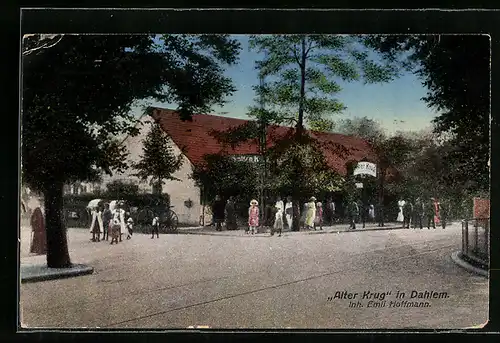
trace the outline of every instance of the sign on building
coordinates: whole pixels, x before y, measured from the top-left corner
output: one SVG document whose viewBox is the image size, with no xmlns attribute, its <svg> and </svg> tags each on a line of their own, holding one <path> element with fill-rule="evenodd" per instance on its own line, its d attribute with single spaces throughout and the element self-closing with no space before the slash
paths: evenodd
<svg viewBox="0 0 500 343">
<path fill-rule="evenodd" d="M 376 164 L 369 162 L 358 162 L 356 167 L 354 170 L 353 175 L 370 175 L 374 177 L 376 177 Z"/>
</svg>

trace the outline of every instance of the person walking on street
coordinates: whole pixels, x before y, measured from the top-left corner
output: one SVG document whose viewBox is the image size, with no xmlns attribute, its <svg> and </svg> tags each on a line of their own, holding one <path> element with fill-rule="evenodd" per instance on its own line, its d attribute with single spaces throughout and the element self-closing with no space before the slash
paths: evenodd
<svg viewBox="0 0 500 343">
<path fill-rule="evenodd" d="M 405 228 L 409 229 L 411 224 L 412 219 L 411 221 L 413 210 L 413 205 L 411 201 L 410 200 L 406 201 L 403 207 L 403 218 L 404 216 L 403 228 Z"/>
<path fill-rule="evenodd" d="M 288 195 L 287 200 L 285 206 L 285 215 L 288 228 L 291 231 L 293 223 L 293 208 L 292 197 Z"/>
<path fill-rule="evenodd" d="M 276 231 L 278 232 L 278 236 L 281 237 L 283 228 L 283 210 L 284 212 L 283 206 L 283 202 L 279 199 L 275 205 L 276 208 L 275 219 L 273 226 L 271 230 L 271 236 L 273 236 Z"/>
<path fill-rule="evenodd" d="M 159 237 L 159 217 L 156 213 L 155 215 L 152 222 L 152 235 L 151 239 L 155 239 L 154 238 L 155 232 L 158 239 Z"/>
<path fill-rule="evenodd" d="M 258 204 L 257 200 L 253 199 L 250 203 L 250 205 L 248 213 L 248 223 L 249 229 L 253 235 L 259 225 L 259 211 Z"/>
<path fill-rule="evenodd" d="M 308 203 L 306 203 L 305 225 L 307 229 L 313 229 L 314 227 L 314 222 L 316 215 L 316 199 L 313 195 L 313 197 L 311 197 Z"/>
<path fill-rule="evenodd" d="M 237 224 L 235 208 L 234 199 L 232 196 L 230 196 L 225 206 L 225 214 L 226 226 L 227 230 L 236 230 L 237 228 Z"/>
<path fill-rule="evenodd" d="M 415 206 L 414 204 L 413 209 L 412 218 L 413 216 L 412 223 L 412 227 L 416 230 L 417 226 L 421 229 L 423 229 L 423 219 L 425 215 L 425 211 L 424 204 L 418 196 L 415 201 Z"/>
<path fill-rule="evenodd" d="M 356 220 L 359 215 L 359 207 L 356 201 L 351 201 L 349 204 L 348 208 L 348 212 L 350 220 L 350 224 L 349 229 L 356 229 Z"/>
<path fill-rule="evenodd" d="M 446 227 L 448 214 L 448 210 L 449 208 L 446 202 L 440 202 L 439 205 L 439 211 L 441 222 L 442 229 L 445 229 Z"/>
<path fill-rule="evenodd" d="M 104 205 L 104 209 L 102 214 L 103 230 L 103 236 L 102 240 L 104 241 L 108 241 L 109 240 L 109 236 L 110 224 L 112 218 L 112 214 L 111 211 L 109 207 L 109 203 L 105 203 Z"/>
<path fill-rule="evenodd" d="M 369 207 L 368 214 L 370 222 L 374 222 L 375 220 L 375 208 L 373 204 L 370 204 Z"/>
<path fill-rule="evenodd" d="M 97 204 L 91 211 L 92 215 L 92 220 L 90 230 L 92 234 L 92 238 L 91 241 L 94 242 L 100 242 L 100 235 L 102 231 L 103 233 L 103 228 L 102 215 L 101 204 Z"/>
<path fill-rule="evenodd" d="M 360 217 L 362 224 L 362 228 L 365 228 L 366 221 L 368 214 L 368 207 L 361 201 L 358 202 L 358 207 L 360 211 Z"/>
<path fill-rule="evenodd" d="M 274 208 L 274 221 L 270 231 L 271 231 L 271 237 L 277 229 L 280 231 L 280 237 L 283 227 L 283 220 L 284 208 L 284 204 L 280 197 L 278 195 Z"/>
<path fill-rule="evenodd" d="M 335 204 L 332 199 L 333 198 L 329 198 L 326 203 L 324 209 L 324 215 L 325 223 L 329 224 L 327 225 L 332 225 L 334 224 L 335 214 Z"/>
<path fill-rule="evenodd" d="M 429 230 L 432 222 L 432 226 L 435 230 L 436 228 L 435 217 L 434 198 L 430 198 L 430 199 L 425 206 L 425 214 L 427 221 L 427 226 Z"/>
<path fill-rule="evenodd" d="M 399 222 L 403 223 L 403 227 L 404 225 L 404 219 L 403 208 L 406 202 L 404 202 L 406 201 L 401 199 L 401 200 L 398 201 L 398 207 L 399 209 L 396 221 Z"/>
<path fill-rule="evenodd" d="M 222 225 L 224 221 L 225 209 L 225 205 L 220 196 L 216 194 L 215 200 L 212 205 L 212 207 L 213 221 L 216 227 L 216 231 L 222 231 Z"/>
<path fill-rule="evenodd" d="M 323 218 L 323 209 L 322 204 L 321 202 L 317 202 L 316 205 L 316 210 L 315 225 L 315 229 L 318 225 L 321 231 L 322 230 Z"/>
</svg>

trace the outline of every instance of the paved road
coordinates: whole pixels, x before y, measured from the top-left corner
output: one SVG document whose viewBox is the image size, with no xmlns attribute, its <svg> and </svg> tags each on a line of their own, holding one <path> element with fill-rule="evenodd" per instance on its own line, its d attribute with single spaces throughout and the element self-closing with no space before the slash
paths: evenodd
<svg viewBox="0 0 500 343">
<path fill-rule="evenodd" d="M 439 329 L 463 328 L 486 323 L 488 314 L 488 280 L 465 271 L 451 261 L 450 255 L 460 247 L 461 229 L 455 225 L 445 230 L 403 230 L 352 232 L 315 235 L 289 232 L 282 237 L 263 235 L 247 236 L 165 235 L 153 240 L 147 235 L 134 235 L 133 239 L 117 246 L 104 243 L 91 243 L 86 230 L 69 230 L 72 262 L 91 264 L 96 269 L 93 275 L 21 285 L 21 311 L 23 325 L 30 327 L 176 328 L 185 328 L 191 325 L 208 325 L 214 328 L 431 328 Z M 360 299 L 366 291 L 377 293 L 387 292 L 384 307 L 367 307 L 370 299 Z M 422 299 L 409 299 L 413 290 L 420 292 L 429 291 L 446 292 L 448 298 Z M 363 307 L 349 308 L 349 300 L 338 299 L 334 296 L 344 291 L 356 294 Z M 420 302 L 431 307 L 395 307 L 397 291 L 406 293 L 405 298 L 396 301 Z M 44 262 L 44 256 L 22 258 L 22 263 Z"/>
</svg>

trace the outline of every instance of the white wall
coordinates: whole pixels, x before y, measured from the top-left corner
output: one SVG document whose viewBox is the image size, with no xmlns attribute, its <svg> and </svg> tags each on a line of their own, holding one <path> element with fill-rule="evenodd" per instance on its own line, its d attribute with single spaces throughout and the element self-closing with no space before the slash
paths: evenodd
<svg viewBox="0 0 500 343">
<path fill-rule="evenodd" d="M 202 208 L 200 204 L 200 190 L 189 176 L 192 171 L 192 165 L 188 159 L 184 157 L 182 167 L 172 175 L 182 181 L 165 181 L 163 188 L 163 193 L 169 193 L 172 207 L 172 209 L 178 216 L 180 224 L 184 224 L 198 226 L 200 222 L 200 217 L 202 212 Z M 138 162 L 143 152 L 142 150 L 143 146 L 142 142 L 145 138 L 151 127 L 152 118 L 146 115 L 141 118 L 140 134 L 134 137 L 128 137 L 124 142 L 129 152 L 128 162 Z M 102 187 L 104 189 L 107 183 L 116 180 L 121 180 L 125 182 L 132 182 L 139 185 L 139 190 L 146 193 L 152 193 L 152 188 L 148 181 L 144 182 L 140 181 L 137 177 L 131 175 L 137 172 L 131 168 L 122 173 L 117 173 L 112 176 L 104 175 Z M 182 153 L 178 146 L 171 142 L 175 154 Z M 193 206 L 188 209 L 183 202 L 191 199 Z"/>
</svg>

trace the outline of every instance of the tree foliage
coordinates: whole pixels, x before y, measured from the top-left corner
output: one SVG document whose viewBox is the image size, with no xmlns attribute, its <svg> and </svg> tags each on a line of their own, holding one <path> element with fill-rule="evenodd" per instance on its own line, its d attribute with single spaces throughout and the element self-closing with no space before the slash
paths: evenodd
<svg viewBox="0 0 500 343">
<path fill-rule="evenodd" d="M 239 44 L 225 36 L 198 36 L 164 35 L 159 38 L 151 35 L 65 35 L 57 44 L 47 49 L 41 49 L 23 58 L 22 143 L 22 155 L 23 181 L 32 188 L 44 193 L 46 207 L 48 246 L 47 260 L 50 267 L 70 265 L 61 217 L 63 184 L 72 181 L 94 180 L 103 172 L 110 174 L 124 169 L 126 150 L 113 138 L 121 134 L 138 134 L 133 125 L 135 120 L 129 110 L 138 100 L 149 99 L 178 103 L 182 119 L 189 119 L 192 112 L 197 111 L 203 112 L 216 104 L 221 104 L 234 89 L 229 78 L 223 76 L 221 65 L 235 62 Z"/>
<path fill-rule="evenodd" d="M 487 164 L 489 157 L 489 146 L 490 110 L 489 106 L 490 90 L 490 42 L 488 36 L 461 35 L 429 35 L 425 36 L 365 36 L 365 44 L 381 51 L 388 62 L 411 71 L 420 77 L 423 85 L 427 87 L 427 96 L 422 99 L 432 108 L 439 112 L 434 121 L 436 133 L 445 133 L 452 137 L 449 143 L 451 149 L 445 158 L 445 164 L 455 166 L 451 173 L 449 187 L 459 184 L 467 184 L 470 191 L 489 190 L 489 172 Z"/>
<path fill-rule="evenodd" d="M 231 156 L 221 154 L 204 155 L 204 164 L 194 167 L 191 177 L 195 182 L 197 186 L 201 188 L 203 193 L 203 199 L 205 203 L 212 201 L 216 195 L 226 198 L 233 195 L 235 198 L 248 197 L 256 197 L 258 193 L 259 179 L 259 169 L 257 164 L 251 162 L 234 160 Z"/>
<path fill-rule="evenodd" d="M 274 122 L 281 124 L 291 124 L 300 128 L 307 124 L 314 126 L 316 122 L 323 123 L 327 120 L 332 120 L 332 115 L 343 111 L 345 107 L 336 95 L 342 90 L 337 80 L 350 81 L 363 81 L 367 83 L 386 82 L 392 79 L 394 72 L 389 64 L 385 65 L 378 63 L 371 59 L 368 52 L 355 38 L 347 36 L 319 35 L 275 35 L 271 36 L 251 36 L 250 45 L 259 52 L 264 52 L 265 56 L 263 60 L 257 62 L 256 68 L 261 76 L 271 80 L 262 87 L 255 87 L 257 94 L 269 108 L 274 110 L 276 115 Z"/>
<path fill-rule="evenodd" d="M 122 181 L 118 180 L 113 180 L 115 181 L 109 182 L 106 186 L 107 195 L 108 194 L 113 196 L 117 199 L 122 199 L 123 196 L 136 195 L 139 193 L 139 186 L 135 184 L 130 183 L 126 183 Z"/>
<path fill-rule="evenodd" d="M 172 180 L 181 181 L 172 175 L 182 166 L 183 162 L 182 153 L 176 156 L 169 138 L 158 123 L 153 123 L 149 132 L 143 141 L 143 153 L 140 157 L 140 161 L 132 165 L 138 172 L 134 175 L 143 180 L 151 179 L 159 188 L 161 194 L 161 185 L 163 185 L 165 180 Z"/>
</svg>

